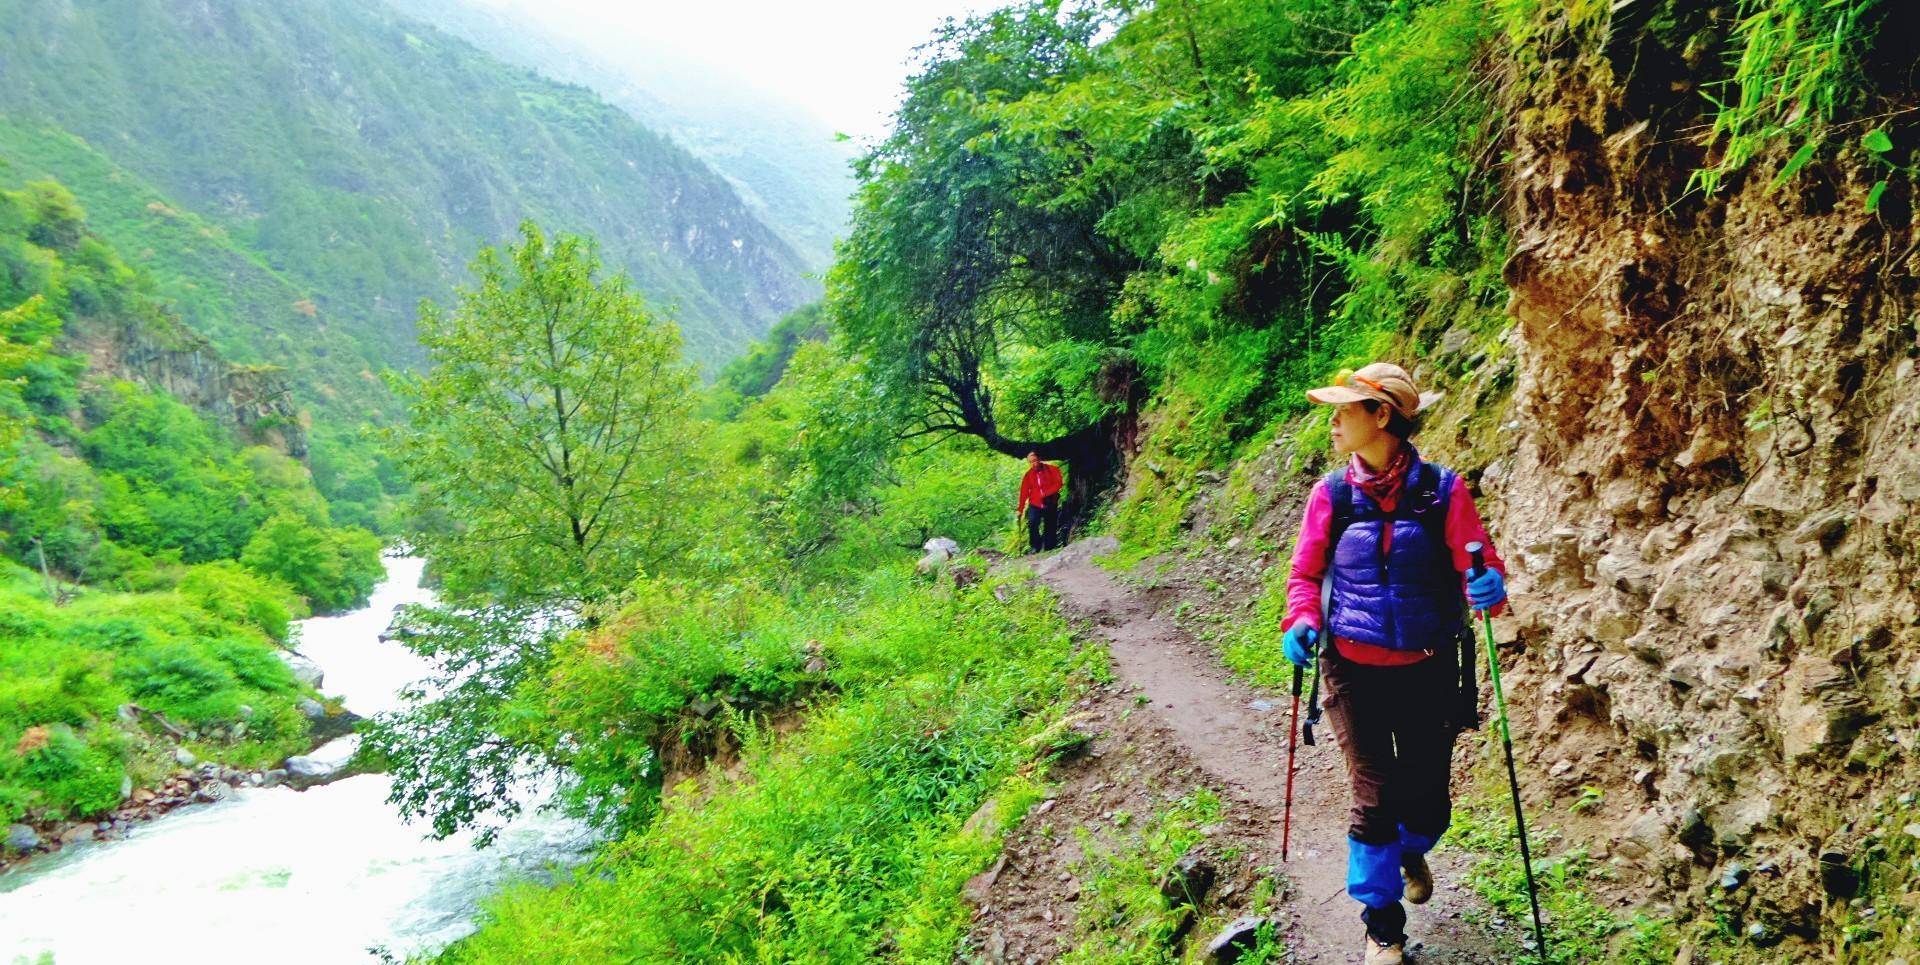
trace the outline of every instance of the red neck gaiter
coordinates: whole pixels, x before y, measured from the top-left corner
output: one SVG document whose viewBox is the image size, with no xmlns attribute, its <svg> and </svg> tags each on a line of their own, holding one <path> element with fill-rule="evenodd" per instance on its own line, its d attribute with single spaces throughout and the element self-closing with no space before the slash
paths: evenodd
<svg viewBox="0 0 1920 965">
<path fill-rule="evenodd" d="M 1356 453 L 1350 462 L 1345 473 L 1348 483 L 1360 489 L 1385 513 L 1393 512 L 1402 493 L 1407 475 L 1417 456 L 1412 443 L 1403 441 L 1388 465 L 1377 471 L 1368 471 Z"/>
</svg>

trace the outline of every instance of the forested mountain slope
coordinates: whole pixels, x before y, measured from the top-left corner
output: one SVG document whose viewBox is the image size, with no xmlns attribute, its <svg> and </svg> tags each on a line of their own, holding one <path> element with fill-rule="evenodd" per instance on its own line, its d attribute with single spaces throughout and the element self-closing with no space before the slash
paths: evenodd
<svg viewBox="0 0 1920 965">
<path fill-rule="evenodd" d="M 816 271 L 832 260 L 832 242 L 845 231 L 854 184 L 850 167 L 856 150 L 804 110 L 743 86 L 715 68 L 686 61 L 664 36 L 635 36 L 553 10 L 554 21 L 538 22 L 508 7 L 465 0 L 387 0 L 395 8 L 437 26 L 506 61 L 535 69 L 556 80 L 584 85 L 683 146 L 728 178 L 760 217 L 790 241 Z"/>
<path fill-rule="evenodd" d="M 252 352 L 245 331 L 266 324 L 292 333 L 336 329 L 376 361 L 403 365 L 417 360 L 412 317 L 420 298 L 446 294 L 479 244 L 505 238 L 523 217 L 596 236 L 611 263 L 629 272 L 655 304 L 676 309 L 694 359 L 714 365 L 765 331 L 780 314 L 809 296 L 798 255 L 750 212 L 727 183 L 691 155 L 582 89 L 546 81 L 369 0 L 274 4 L 116 0 L 86 4 L 9 0 L 0 9 L 9 27 L 0 46 L 0 114 L 16 124 L 57 127 L 84 140 L 86 149 L 157 187 L 171 203 L 200 217 L 298 291 L 304 301 L 210 334 L 242 360 L 280 361 Z M 65 162 L 42 145 L 25 176 L 64 175 Z M 131 248 L 140 240 L 135 226 L 107 222 L 100 230 Z M 82 202 L 108 210 L 89 179 L 74 177 Z"/>
<path fill-rule="evenodd" d="M 313 691 L 275 654 L 288 643 L 290 621 L 309 612 L 345 610 L 364 601 L 382 571 L 380 539 L 364 529 L 337 525 L 303 464 L 304 423 L 278 371 L 230 364 L 169 312 L 141 271 L 89 230 L 85 213 L 61 184 L 40 180 L 19 191 L 0 192 L 0 823 L 24 822 L 50 833 L 68 818 L 102 821 L 114 809 L 140 807 L 191 757 L 260 768 L 310 747 L 309 718 L 326 716 Z M 25 827 L 9 836 L 15 851 L 35 834 Z"/>
</svg>

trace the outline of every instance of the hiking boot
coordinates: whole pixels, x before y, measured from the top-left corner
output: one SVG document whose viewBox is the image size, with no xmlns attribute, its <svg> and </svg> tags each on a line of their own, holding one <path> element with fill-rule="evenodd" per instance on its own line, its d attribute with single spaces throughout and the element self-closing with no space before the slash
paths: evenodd
<svg viewBox="0 0 1920 965">
<path fill-rule="evenodd" d="M 1370 936 L 1365 939 L 1365 948 L 1364 961 L 1365 965 L 1403 965 L 1405 960 L 1403 943 L 1383 944 L 1377 942 Z"/>
<path fill-rule="evenodd" d="M 1402 856 L 1402 865 L 1405 900 L 1415 904 L 1422 904 L 1428 901 L 1433 891 L 1433 880 L 1431 871 L 1423 855 L 1412 854 Z"/>
</svg>

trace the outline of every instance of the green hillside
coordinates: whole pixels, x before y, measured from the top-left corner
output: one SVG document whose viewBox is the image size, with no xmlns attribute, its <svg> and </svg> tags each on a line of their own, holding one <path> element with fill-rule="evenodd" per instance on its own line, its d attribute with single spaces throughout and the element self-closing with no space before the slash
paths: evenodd
<svg viewBox="0 0 1920 965">
<path fill-rule="evenodd" d="M 607 32 L 605 25 L 555 14 L 538 22 L 510 8 L 464 0 L 386 0 L 393 7 L 448 31 L 507 61 L 540 71 L 546 77 L 586 86 L 656 130 L 667 134 L 728 178 L 755 212 L 788 239 L 815 268 L 831 263 L 833 241 L 844 233 L 851 205 L 853 147 L 802 108 L 746 87 L 704 66 L 687 61 L 659 37 L 639 37 Z"/>
<path fill-rule="evenodd" d="M 750 212 L 728 184 L 698 160 L 590 94 L 499 63 L 461 42 L 365 0 L 268 5 L 222 0 L 185 9 L 155 0 L 121 0 L 78 6 L 46 0 L 3 0 L 0 15 L 10 24 L 0 46 L 0 112 L 14 119 L 2 151 L 37 168 L 100 167 L 96 154 L 157 187 L 172 208 L 197 213 L 257 262 L 218 275 L 253 292 L 225 296 L 284 319 L 288 303 L 310 302 L 288 327 L 322 343 L 340 333 L 350 342 L 326 349 L 399 364 L 414 361 L 413 313 L 420 298 L 443 297 L 464 274 L 466 257 L 481 244 L 505 238 L 523 217 L 596 236 L 610 265 L 628 271 L 653 304 L 676 311 L 692 358 L 710 366 L 731 355 L 812 293 L 793 250 Z M 21 124 L 71 131 L 92 150 L 75 145 L 22 145 Z M 92 177 L 36 169 L 72 178 L 83 203 L 107 212 L 120 206 Z M 151 241 L 122 217 L 101 223 L 102 234 L 133 252 Z M 282 363 L 281 347 L 245 345 L 227 339 L 239 357 Z M 292 358 L 322 351 L 311 342 Z"/>
<path fill-rule="evenodd" d="M 304 466 L 270 442 L 303 438 L 287 420 L 273 373 L 229 365 L 210 353 L 158 303 L 148 278 L 88 229 L 85 212 L 56 181 L 36 181 L 19 191 L 0 192 L 0 822 L 93 818 L 116 806 L 136 788 L 158 784 L 175 769 L 174 744 L 184 740 L 196 757 L 246 766 L 269 764 L 310 745 L 299 703 L 314 696 L 275 655 L 296 616 L 359 606 L 381 574 L 380 539 L 361 528 L 337 525 Z M 227 425 L 173 397 L 163 382 L 220 396 Z M 171 725 L 148 732 L 130 702 Z"/>
</svg>

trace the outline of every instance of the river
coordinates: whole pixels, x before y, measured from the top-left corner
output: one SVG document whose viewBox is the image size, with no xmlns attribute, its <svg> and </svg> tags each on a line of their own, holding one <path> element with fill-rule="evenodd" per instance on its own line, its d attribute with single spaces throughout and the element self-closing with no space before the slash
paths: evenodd
<svg viewBox="0 0 1920 965">
<path fill-rule="evenodd" d="M 508 880 L 581 860 L 594 840 L 577 822 L 531 811 L 510 824 L 490 847 L 476 850 L 464 835 L 437 842 L 403 821 L 386 801 L 391 779 L 369 773 L 308 790 L 242 788 L 233 800 L 178 810 L 135 830 L 124 840 L 76 846 L 19 866 L 0 878 L 0 961 L 65 965 L 231 959 L 324 963 L 370 961 L 380 947 L 399 957 L 434 950 L 470 932 L 480 902 Z M 324 692 L 341 695 L 347 708 L 366 716 L 397 707 L 399 690 L 426 674 L 428 665 L 404 646 L 378 639 L 400 604 L 429 601 L 420 559 L 391 556 L 386 577 L 366 607 L 348 614 L 302 620 L 297 647 L 325 671 Z M 352 745 L 337 742 L 319 753 L 346 754 Z"/>
</svg>

